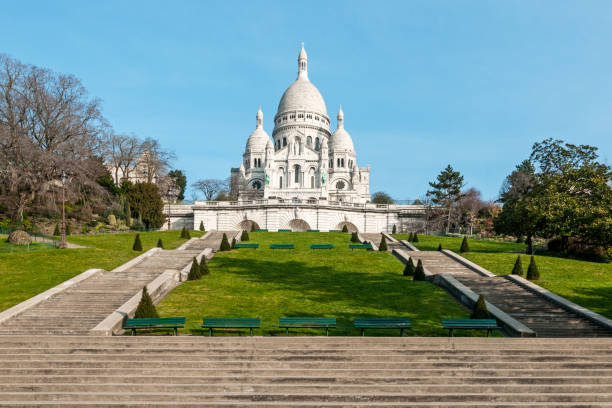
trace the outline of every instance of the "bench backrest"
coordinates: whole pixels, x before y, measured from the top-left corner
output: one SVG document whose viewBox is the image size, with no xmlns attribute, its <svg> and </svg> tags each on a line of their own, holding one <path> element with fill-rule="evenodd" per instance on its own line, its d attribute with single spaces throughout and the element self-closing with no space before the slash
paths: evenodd
<svg viewBox="0 0 612 408">
<path fill-rule="evenodd" d="M 168 317 L 166 318 L 139 318 L 125 319 L 124 327 L 152 326 L 161 325 L 185 325 L 185 317 Z"/>
<path fill-rule="evenodd" d="M 276 231 L 281 232 L 292 232 L 292 230 L 290 229 L 279 229 Z"/>
<path fill-rule="evenodd" d="M 307 232 L 321 232 L 317 229 L 307 229 Z"/>
<path fill-rule="evenodd" d="M 333 249 L 335 245 L 331 244 L 313 244 L 309 247 L 312 249 Z"/>
<path fill-rule="evenodd" d="M 280 317 L 279 322 L 279 326 L 283 327 L 286 326 L 295 326 L 297 327 L 301 326 L 318 327 L 336 327 L 336 318 L 332 317 L 315 318 L 309 317 Z"/>
<path fill-rule="evenodd" d="M 259 232 L 268 232 L 268 229 L 257 229 L 254 231 Z"/>
<path fill-rule="evenodd" d="M 294 244 L 270 244 L 270 249 L 294 249 Z"/>
<path fill-rule="evenodd" d="M 403 318 L 401 317 L 397 318 L 354 318 L 354 327 L 361 327 L 365 328 L 370 327 L 376 327 L 380 328 L 384 327 L 403 328 L 411 328 L 411 323 L 410 318 Z"/>
<path fill-rule="evenodd" d="M 372 245 L 370 244 L 349 244 L 349 248 L 352 249 L 372 249 Z"/>
<path fill-rule="evenodd" d="M 213 326 L 217 327 L 230 326 L 235 327 L 239 326 L 246 327 L 260 327 L 260 318 L 203 318 L 202 326 Z"/>
<path fill-rule="evenodd" d="M 448 328 L 494 328 L 498 326 L 496 319 L 441 319 L 443 327 Z"/>
<path fill-rule="evenodd" d="M 235 248 L 258 248 L 259 246 L 259 244 L 255 243 L 236 243 L 235 246 Z"/>
</svg>

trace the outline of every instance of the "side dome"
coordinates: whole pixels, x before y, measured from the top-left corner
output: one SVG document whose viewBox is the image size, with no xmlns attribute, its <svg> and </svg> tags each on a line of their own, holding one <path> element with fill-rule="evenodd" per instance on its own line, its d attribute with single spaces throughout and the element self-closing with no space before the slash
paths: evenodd
<svg viewBox="0 0 612 408">
<path fill-rule="evenodd" d="M 354 152 L 354 145 L 351 137 L 348 132 L 344 128 L 343 122 L 344 116 L 341 106 L 337 115 L 338 122 L 338 126 L 336 130 L 332 135 L 331 140 L 330 147 L 332 151 L 339 150 L 345 150 L 349 151 Z"/>
<path fill-rule="evenodd" d="M 269 143 L 271 143 L 271 140 L 269 136 L 263 128 L 263 114 L 260 107 L 257 113 L 257 124 L 256 129 L 252 132 L 247 141 L 246 146 L 246 151 L 264 151 Z"/>
</svg>

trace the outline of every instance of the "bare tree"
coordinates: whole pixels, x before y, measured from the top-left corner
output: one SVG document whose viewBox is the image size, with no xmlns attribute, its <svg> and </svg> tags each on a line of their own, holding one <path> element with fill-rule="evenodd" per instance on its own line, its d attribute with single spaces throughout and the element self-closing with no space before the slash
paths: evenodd
<svg viewBox="0 0 612 408">
<path fill-rule="evenodd" d="M 459 211 L 456 213 L 464 215 L 464 222 L 469 230 L 469 234 L 472 235 L 475 222 L 476 222 L 479 212 L 488 205 L 481 198 L 481 192 L 474 188 L 471 188 L 461 193 L 461 197 L 457 204 Z"/>
<path fill-rule="evenodd" d="M 196 189 L 202 192 L 204 196 L 207 201 L 211 201 L 216 194 L 222 190 L 226 189 L 226 184 L 225 180 L 215 179 L 201 179 L 191 184 L 191 187 Z"/>
<path fill-rule="evenodd" d="M 122 178 L 129 179 L 130 173 L 134 170 L 139 159 L 142 153 L 142 144 L 136 136 L 117 134 L 110 132 L 106 138 L 107 147 L 106 154 L 106 161 L 111 168 L 113 173 L 113 178 L 116 185 L 120 184 Z"/>
<path fill-rule="evenodd" d="M 139 161 L 139 164 L 142 168 L 144 175 L 149 183 L 152 183 L 156 177 L 165 175 L 170 167 L 172 162 L 176 157 L 173 153 L 163 149 L 158 141 L 148 137 L 142 144 L 142 149 L 143 153 Z"/>
</svg>

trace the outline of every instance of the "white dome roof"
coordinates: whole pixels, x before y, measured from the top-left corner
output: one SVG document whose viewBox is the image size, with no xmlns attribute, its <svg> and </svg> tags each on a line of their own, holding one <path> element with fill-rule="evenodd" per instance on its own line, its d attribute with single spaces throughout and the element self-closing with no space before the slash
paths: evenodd
<svg viewBox="0 0 612 408">
<path fill-rule="evenodd" d="M 247 141 L 246 146 L 246 150 L 257 151 L 264 151 L 269 142 L 271 144 L 271 140 L 269 136 L 263 128 L 263 114 L 260 107 L 257 113 L 256 120 L 257 118 L 257 124 L 256 129 L 252 132 Z"/>
<path fill-rule="evenodd" d="M 278 106 L 277 114 L 280 114 L 284 112 L 296 110 L 305 110 L 323 114 L 327 116 L 327 112 L 325 102 L 319 90 L 305 77 L 300 77 L 286 90 L 282 97 Z"/>
<path fill-rule="evenodd" d="M 346 150 L 354 152 L 354 145 L 351 137 L 348 132 L 344 128 L 344 116 L 341 106 L 337 116 L 338 123 L 338 127 L 332 135 L 330 144 L 332 151 L 337 150 Z"/>
</svg>

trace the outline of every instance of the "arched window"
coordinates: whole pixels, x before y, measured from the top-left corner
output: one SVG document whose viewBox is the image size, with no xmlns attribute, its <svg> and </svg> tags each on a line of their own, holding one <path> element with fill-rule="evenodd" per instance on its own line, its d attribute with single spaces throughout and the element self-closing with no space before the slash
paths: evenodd
<svg viewBox="0 0 612 408">
<path fill-rule="evenodd" d="M 280 150 L 281 144 L 280 140 L 277 140 L 276 144 L 277 148 L 277 150 Z"/>
<path fill-rule="evenodd" d="M 287 145 L 287 141 L 285 136 L 283 139 L 283 147 L 285 147 Z"/>
<path fill-rule="evenodd" d="M 329 162 L 329 167 L 332 168 L 333 168 L 333 159 L 330 159 Z"/>
<path fill-rule="evenodd" d="M 307 138 L 307 145 L 308 147 L 312 147 L 312 138 L 313 137 L 309 136 Z"/>
<path fill-rule="evenodd" d="M 318 151 L 320 150 L 320 142 L 318 136 L 315 140 L 315 150 Z"/>
<path fill-rule="evenodd" d="M 257 190 L 261 189 L 262 185 L 260 181 L 255 181 L 254 183 L 253 181 L 252 187 Z"/>
<path fill-rule="evenodd" d="M 282 189 L 283 187 L 283 178 L 281 175 L 279 178 L 279 189 Z"/>
<path fill-rule="evenodd" d="M 310 188 L 313 189 L 315 188 L 315 178 L 313 174 L 310 179 L 310 184 L 311 184 Z"/>
<path fill-rule="evenodd" d="M 337 167 L 341 167 L 341 163 L 340 158 L 337 158 Z"/>
<path fill-rule="evenodd" d="M 294 176 L 294 180 L 296 184 L 299 183 L 300 177 L 300 167 L 299 165 L 295 165 L 294 168 L 295 175 Z"/>
</svg>

